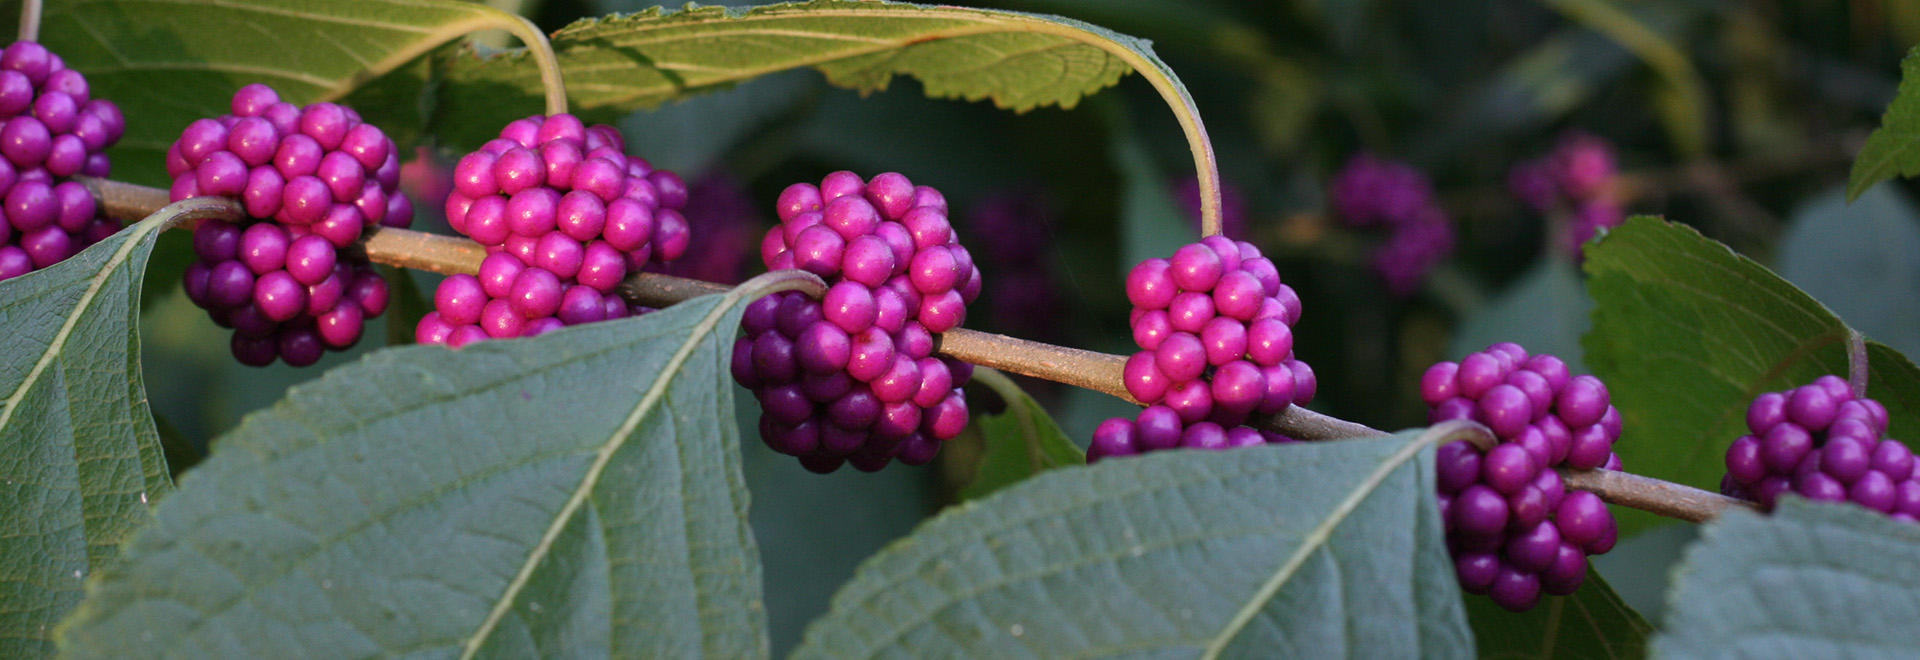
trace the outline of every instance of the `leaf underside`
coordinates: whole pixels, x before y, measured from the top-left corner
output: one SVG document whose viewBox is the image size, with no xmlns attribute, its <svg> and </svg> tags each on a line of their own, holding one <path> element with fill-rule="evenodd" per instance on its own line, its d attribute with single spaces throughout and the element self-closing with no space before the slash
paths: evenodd
<svg viewBox="0 0 1920 660">
<path fill-rule="evenodd" d="M 1583 338 L 1588 366 L 1607 384 L 1625 426 L 1616 449 L 1630 472 L 1715 491 L 1724 472 L 1725 449 L 1746 432 L 1745 413 L 1754 396 L 1807 383 L 1822 375 L 1847 376 L 1846 326 L 1821 304 L 1760 265 L 1683 225 L 1637 216 L 1587 249 L 1588 292 L 1595 302 L 1592 330 Z M 1890 408 L 1890 437 L 1920 439 L 1920 372 L 1910 360 L 1876 342 L 1868 342 L 1872 368 L 1868 394 Z M 1666 520 L 1638 510 L 1616 509 L 1623 537 Z"/>
<path fill-rule="evenodd" d="M 1212 452 L 1178 451 L 1051 471 L 946 512 L 865 563 L 834 599 L 830 612 L 812 625 L 794 658 L 1325 657 L 1467 657 L 1473 653 L 1433 497 L 1431 453 L 1401 454 L 1416 432 L 1385 438 Z M 1339 507 L 1352 497 L 1359 503 L 1348 512 Z"/>
<path fill-rule="evenodd" d="M 141 282 L 153 240 L 172 219 L 157 215 L 54 266 L 0 283 L 0 393 L 0 517 L 8 521 L 0 546 L 0 658 L 51 657 L 53 625 L 81 601 L 83 578 L 113 563 L 124 540 L 148 518 L 148 506 L 172 489 L 160 438 L 149 411 L 139 365 L 138 319 Z"/>
<path fill-rule="evenodd" d="M 912 75 L 931 97 L 991 101 L 999 107 L 1020 111 L 1047 106 L 1073 107 L 1083 97 L 1114 84 L 1132 68 L 1115 55 L 1070 34 L 1109 40 L 1157 62 L 1144 42 L 1069 19 L 999 11 L 880 2 L 821 0 L 741 9 L 710 6 L 673 11 L 656 8 L 637 13 L 582 20 L 552 35 L 552 42 L 564 70 L 573 111 L 590 120 L 605 121 L 639 109 L 779 71 L 810 66 L 821 71 L 832 84 L 868 92 L 885 90 L 895 75 Z M 488 58 L 462 53 L 445 60 L 434 133 L 445 141 L 477 144 L 495 136 L 503 123 L 541 111 L 541 81 L 530 57 L 518 50 Z"/>
<path fill-rule="evenodd" d="M 1815 503 L 1789 496 L 1770 516 L 1735 510 L 1705 527 L 1702 540 L 1692 546 L 1676 574 L 1664 631 L 1652 642 L 1656 657 L 1671 660 L 1703 658 L 1795 659 L 1810 658 L 1912 658 L 1920 642 L 1920 570 L 1920 527 L 1847 503 Z"/>
<path fill-rule="evenodd" d="M 560 657 L 745 658 L 766 656 L 759 559 L 748 529 L 736 426 L 711 422 L 733 416 L 727 347 L 741 307 L 711 295 L 636 319 L 590 324 L 524 340 L 479 343 L 454 353 L 435 345 L 383 350 L 294 389 L 276 406 L 247 417 L 185 481 L 128 549 L 125 563 L 89 584 L 88 599 L 60 636 L 64 658 Z"/>
</svg>

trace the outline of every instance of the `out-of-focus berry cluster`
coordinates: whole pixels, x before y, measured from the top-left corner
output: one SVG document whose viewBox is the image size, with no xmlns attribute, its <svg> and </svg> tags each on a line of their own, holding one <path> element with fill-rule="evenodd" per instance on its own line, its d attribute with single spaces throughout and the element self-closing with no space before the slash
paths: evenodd
<svg viewBox="0 0 1920 660">
<path fill-rule="evenodd" d="M 454 169 L 454 190 L 446 201 L 446 218 L 452 228 L 488 248 L 477 277 L 463 274 L 447 277 L 435 293 L 435 311 L 424 315 L 416 329 L 417 341 L 458 347 L 484 339 L 534 336 L 566 326 L 623 317 L 639 312 L 614 291 L 626 276 L 658 260 L 677 260 L 688 247 L 691 229 L 679 210 L 687 201 L 687 188 L 678 176 L 624 152 L 624 138 L 610 125 L 587 126 L 573 115 L 535 116 L 510 122 L 497 137 L 461 159 Z"/>
<path fill-rule="evenodd" d="M 1560 248 L 1577 259 L 1582 256 L 1582 246 L 1600 230 L 1615 227 L 1624 222 L 1626 214 L 1617 196 L 1614 183 L 1617 173 L 1614 151 L 1605 140 L 1593 135 L 1577 132 L 1566 135 L 1551 153 L 1537 160 L 1520 163 L 1511 170 L 1508 182 L 1510 191 L 1533 211 L 1561 219 Z"/>
<path fill-rule="evenodd" d="M 1422 173 L 1411 165 L 1363 153 L 1353 157 L 1334 179 L 1328 192 L 1328 199 L 1336 216 L 1349 226 L 1362 229 L 1379 228 L 1388 232 L 1388 237 L 1374 248 L 1369 258 L 1370 265 L 1390 292 L 1401 297 L 1412 296 L 1428 273 L 1456 249 L 1456 237 L 1452 222 L 1437 203 L 1430 183 Z"/>
<path fill-rule="evenodd" d="M 1282 283 L 1276 267 L 1250 243 L 1214 236 L 1178 249 L 1170 259 L 1151 258 L 1135 266 L 1127 280 L 1127 293 L 1134 307 L 1130 324 L 1139 351 L 1128 359 L 1122 376 L 1130 395 L 1147 406 L 1134 419 L 1112 418 L 1096 429 L 1088 455 L 1089 461 L 1180 447 L 1218 449 L 1291 441 L 1288 437 L 1241 426 L 1255 413 L 1270 415 L 1311 401 L 1317 386 L 1312 369 L 1294 357 L 1292 327 L 1301 315 L 1301 303 L 1291 287 Z"/>
<path fill-rule="evenodd" d="M 106 177 L 111 167 L 105 150 L 122 136 L 126 122 L 113 102 L 91 98 L 88 82 L 80 72 L 67 68 L 61 58 L 35 42 L 15 42 L 0 52 L 0 156 L 0 201 L 5 215 L 0 221 L 0 281 L 56 264 L 120 229 L 117 223 L 98 216 L 96 202 L 86 187 L 67 178 L 77 175 Z"/>
<path fill-rule="evenodd" d="M 1555 467 L 1619 469 L 1619 458 L 1611 449 L 1620 432 L 1620 418 L 1603 383 L 1591 376 L 1572 376 L 1562 361 L 1550 355 L 1529 356 L 1518 344 L 1501 343 L 1456 362 L 1441 362 L 1428 369 L 1422 380 L 1422 397 L 1429 405 L 1431 422 L 1466 418 L 1490 427 L 1499 442 L 1487 451 L 1465 440 L 1441 446 L 1436 459 L 1440 510 L 1462 588 L 1471 593 L 1489 595 L 1495 603 L 1514 612 L 1533 608 L 1542 593 L 1562 596 L 1576 590 L 1586 575 L 1586 556 L 1607 553 L 1617 541 L 1617 529 L 1609 511 L 1595 494 L 1583 491 L 1567 492 Z"/>
<path fill-rule="evenodd" d="M 1849 501 L 1906 522 L 1920 521 L 1920 464 L 1905 443 L 1886 437 L 1888 410 L 1876 400 L 1855 396 L 1846 382 L 1836 376 L 1824 376 L 1810 383 L 1787 391 L 1762 394 L 1751 403 L 1746 418 L 1750 433 L 1734 441 L 1726 454 L 1727 473 L 1720 486 L 1724 494 L 1754 501 L 1770 511 L 1787 492 L 1820 501 Z"/>
<path fill-rule="evenodd" d="M 386 283 L 365 259 L 339 253 L 374 226 L 407 227 L 413 212 L 409 199 L 398 191 L 399 164 L 394 143 L 350 108 L 326 102 L 300 107 L 284 101 L 269 86 L 253 83 L 235 92 L 229 115 L 192 122 L 166 153 L 167 168 L 174 181 L 169 195 L 176 201 L 198 196 L 223 196 L 241 201 L 248 221 L 205 220 L 195 229 L 194 246 L 200 260 L 186 270 L 184 285 L 190 300 L 209 311 L 216 324 L 233 329 L 231 352 L 244 364 L 263 367 L 278 358 L 295 367 L 314 363 L 326 349 L 343 350 L 358 342 L 366 319 L 383 314 L 389 298 Z"/>
<path fill-rule="evenodd" d="M 1048 228 L 1049 217 L 1044 198 L 1034 191 L 991 195 L 976 202 L 968 213 L 969 229 L 985 243 L 978 259 L 994 277 L 984 291 L 989 320 L 996 330 L 1029 339 L 1046 340 L 1059 336 L 1063 300 L 1049 268 L 1047 256 L 1053 251 L 1053 238 Z"/>
<path fill-rule="evenodd" d="M 782 224 L 767 231 L 760 252 L 769 269 L 799 268 L 823 277 L 830 287 L 821 301 L 793 292 L 771 295 L 747 307 L 732 358 L 731 373 L 761 404 L 760 432 L 770 449 L 797 457 L 809 471 L 831 472 L 848 463 L 863 471 L 876 471 L 894 460 L 914 466 L 926 463 L 967 425 L 968 409 L 961 386 L 971 378 L 972 365 L 934 354 L 934 334 L 959 327 L 982 286 L 980 272 L 950 226 L 946 199 L 934 188 L 913 185 L 904 175 L 888 172 L 866 181 L 851 171 L 829 173 L 818 186 L 800 182 L 782 192 L 776 208 Z"/>
<path fill-rule="evenodd" d="M 723 171 L 708 174 L 691 182 L 688 187 L 687 201 L 682 213 L 699 230 L 692 233 L 685 254 L 679 259 L 649 264 L 648 271 L 720 283 L 737 284 L 747 277 L 751 258 L 764 232 L 764 214 L 751 198 L 742 182 L 730 174 Z"/>
</svg>

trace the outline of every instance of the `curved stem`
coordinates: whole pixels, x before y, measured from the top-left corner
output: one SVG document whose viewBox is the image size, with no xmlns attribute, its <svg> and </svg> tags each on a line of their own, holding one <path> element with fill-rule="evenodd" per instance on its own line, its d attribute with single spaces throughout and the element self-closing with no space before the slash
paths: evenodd
<svg viewBox="0 0 1920 660">
<path fill-rule="evenodd" d="M 18 35 L 18 41 L 32 42 L 37 40 L 41 21 L 42 9 L 42 0 L 23 0 Z"/>
<path fill-rule="evenodd" d="M 520 39 L 531 54 L 540 73 L 545 91 L 546 112 L 548 116 L 563 114 L 568 111 L 568 101 L 561 68 L 547 35 L 523 15 L 501 13 L 512 18 L 504 27 Z"/>
<path fill-rule="evenodd" d="M 935 336 L 936 352 L 969 363 L 1087 388 L 1137 403 L 1123 386 L 1124 357 L 983 332 L 957 328 Z M 1594 492 L 1604 501 L 1688 521 L 1704 521 L 1731 507 L 1752 507 L 1751 503 L 1648 477 L 1597 469 L 1561 471 L 1567 487 Z M 381 228 L 368 232 L 353 249 L 374 262 L 441 273 L 476 273 L 487 252 L 481 245 L 465 239 L 394 228 Z M 1333 440 L 1389 435 L 1383 431 L 1294 406 L 1277 415 L 1256 417 L 1248 425 L 1305 440 Z M 640 273 L 628 277 L 617 289 L 622 296 L 637 304 L 661 308 L 703 295 L 736 293 L 752 289 L 652 273 Z M 143 219 L 167 204 L 168 192 L 109 180 L 75 177 L 95 193 L 108 218 L 126 221 Z M 817 278 L 797 271 L 777 271 L 749 281 L 805 291 L 818 298 L 826 288 Z M 217 198 L 196 198 L 198 217 L 240 218 L 243 212 L 237 201 Z"/>
<path fill-rule="evenodd" d="M 1222 233 L 1221 190 L 1218 167 L 1212 145 L 1193 99 L 1175 73 L 1156 58 L 1148 58 L 1139 51 L 1116 42 L 1095 32 L 1053 21 L 1018 17 L 1033 22 L 1036 32 L 1066 37 L 1097 47 L 1125 62 L 1151 84 L 1172 110 L 1186 138 L 1195 163 L 1201 206 L 1201 236 L 1216 235 Z"/>
<path fill-rule="evenodd" d="M 1849 384 L 1854 398 L 1865 398 L 1868 386 L 1870 374 L 1868 353 L 1863 334 L 1856 330 L 1849 329 L 1848 343 L 1849 367 Z"/>
</svg>

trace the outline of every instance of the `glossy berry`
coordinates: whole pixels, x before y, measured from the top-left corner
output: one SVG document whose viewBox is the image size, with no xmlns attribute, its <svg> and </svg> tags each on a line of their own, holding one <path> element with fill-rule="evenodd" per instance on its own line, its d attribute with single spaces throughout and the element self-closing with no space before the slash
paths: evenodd
<svg viewBox="0 0 1920 660">
<path fill-rule="evenodd" d="M 1843 379 L 1825 375 L 1808 384 L 1785 391 L 1761 394 L 1748 406 L 1747 419 L 1749 433 L 1733 441 L 1726 454 L 1727 473 L 1722 482 L 1722 493 L 1755 501 L 1766 509 L 1774 508 L 1780 496 L 1790 493 L 1811 499 L 1850 502 L 1909 522 L 1920 516 L 1920 479 L 1912 451 L 1900 441 L 1885 437 L 1887 420 L 1884 407 L 1875 400 L 1857 397 Z"/>
<path fill-rule="evenodd" d="M 111 165 L 104 151 L 118 141 L 125 128 L 124 119 L 111 101 L 91 98 L 85 75 L 66 67 L 60 58 L 35 42 L 15 42 L 0 51 L 0 157 L 0 267 L 0 281 L 53 265 L 77 253 L 118 229 L 117 222 L 98 217 L 97 204 L 84 186 L 67 178 L 77 175 L 107 177 Z"/>
<path fill-rule="evenodd" d="M 932 460 L 942 445 L 965 428 L 968 413 L 961 387 L 970 379 L 971 366 L 933 354 L 933 335 L 959 326 L 982 285 L 970 253 L 957 243 L 942 196 L 895 173 L 884 173 L 868 181 L 850 172 L 834 172 L 817 185 L 802 183 L 786 188 L 775 210 L 783 223 L 769 230 L 760 244 L 762 261 L 770 268 L 799 268 L 822 276 L 830 288 L 818 302 L 798 293 L 777 294 L 755 302 L 746 309 L 731 368 L 736 380 L 753 391 L 763 410 L 761 435 L 771 449 L 796 456 L 807 469 L 826 473 L 849 463 L 859 470 L 876 470 L 893 461 L 916 465 Z M 663 200 L 687 194 L 677 179 L 648 179 Z M 676 215 L 661 215 L 670 226 L 680 222 Z"/>
<path fill-rule="evenodd" d="M 1604 504 L 1589 492 L 1565 490 L 1556 468 L 1618 467 L 1612 448 L 1619 431 L 1605 385 L 1591 376 L 1570 376 L 1563 361 L 1548 355 L 1529 356 L 1520 346 L 1503 342 L 1454 362 L 1441 362 L 1430 367 L 1421 379 L 1421 398 L 1429 404 L 1431 422 L 1463 418 L 1484 424 L 1497 436 L 1494 446 L 1484 449 L 1464 440 L 1448 444 L 1437 451 L 1437 484 L 1446 517 L 1446 537 L 1455 557 L 1457 575 L 1465 591 L 1488 594 L 1497 605 L 1516 611 L 1532 608 L 1542 595 L 1565 595 L 1576 590 L 1586 574 L 1586 557 L 1608 551 L 1617 535 L 1615 524 Z"/>
<path fill-rule="evenodd" d="M 242 364 L 261 366 L 280 359 L 296 367 L 314 363 L 324 351 L 349 349 L 362 337 L 365 321 L 386 311 L 387 285 L 366 261 L 339 253 L 372 226 L 405 227 L 411 222 L 411 205 L 383 172 L 397 169 L 393 145 L 377 128 L 360 122 L 350 110 L 330 104 L 316 104 L 303 110 L 281 101 L 272 88 L 257 84 L 240 89 L 232 99 L 233 115 L 192 122 L 169 149 L 166 158 L 174 200 L 203 195 L 228 196 L 240 201 L 250 217 L 238 223 L 207 219 L 195 230 L 194 248 L 200 262 L 188 269 L 185 285 L 190 299 L 236 332 L 231 348 Z M 57 185 L 53 191 L 65 217 L 68 200 Z M 74 121 L 75 131 L 96 128 L 83 117 Z"/>
</svg>

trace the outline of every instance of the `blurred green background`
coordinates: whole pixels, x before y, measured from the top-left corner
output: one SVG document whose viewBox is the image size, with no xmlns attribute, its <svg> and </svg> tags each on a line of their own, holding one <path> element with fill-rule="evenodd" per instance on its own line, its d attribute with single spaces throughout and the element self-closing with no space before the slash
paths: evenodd
<svg viewBox="0 0 1920 660">
<path fill-rule="evenodd" d="M 1532 212 L 1507 192 L 1509 169 L 1545 154 L 1572 130 L 1610 141 L 1622 171 L 1613 184 L 1627 211 L 1681 220 L 1784 273 L 1867 334 L 1914 356 L 1920 349 L 1920 307 L 1885 303 L 1920 299 L 1920 229 L 1906 181 L 1883 184 L 1849 207 L 1838 196 L 1853 155 L 1894 94 L 1901 56 L 1920 39 L 1920 1 L 1815 2 L 1682 0 L 1293 0 L 1006 0 L 966 4 L 1068 16 L 1148 39 L 1191 90 L 1211 134 L 1223 176 L 1243 200 L 1245 224 L 1236 237 L 1260 244 L 1306 303 L 1296 350 L 1319 374 L 1318 410 L 1390 430 L 1425 423 L 1417 379 L 1429 364 L 1506 340 L 1576 360 L 1587 307 L 1575 264 L 1550 242 L 1558 219 Z M 1133 77 L 1072 109 L 1046 108 L 1018 115 L 978 103 L 926 99 L 911 79 L 871 97 L 828 87 L 816 72 L 779 74 L 624 119 L 632 150 L 702 186 L 695 227 L 729 227 L 709 249 L 746 256 L 734 278 L 758 269 L 754 251 L 780 189 L 840 169 L 901 172 L 948 195 L 961 236 L 978 255 L 985 275 L 1045 289 L 1040 315 L 996 310 L 992 284 L 967 325 L 1117 354 L 1131 351 L 1121 275 L 1138 258 L 1166 255 L 1196 232 L 1172 191 L 1194 168 L 1173 117 L 1149 87 Z M 964 445 L 931 467 L 814 476 L 749 440 L 747 460 L 776 652 L 790 647 L 858 562 L 945 504 L 971 468 Z M 190 257 L 185 233 L 175 232 L 156 253 L 142 331 L 149 391 L 156 411 L 183 446 L 198 447 L 306 379 L 382 345 L 387 317 L 374 322 L 360 348 L 306 369 L 240 367 L 227 355 L 226 335 L 178 293 L 178 272 Z M 1383 236 L 1342 226 L 1326 210 L 1327 183 L 1354 153 L 1409 161 L 1430 176 L 1459 237 L 1458 248 L 1411 297 L 1391 296 L 1367 268 L 1366 254 Z M 1597 563 L 1628 601 L 1657 618 L 1667 562 L 1692 529 L 1676 524 L 1629 540 Z M 1028 381 L 1069 434 L 1084 443 L 1095 424 L 1130 407 L 1110 397 Z M 494 0 L 553 31 L 577 19 L 649 6 L 617 0 Z M 408 171 L 415 193 L 433 195 L 433 168 L 459 157 L 427 146 L 431 158 Z M 1026 209 L 1014 229 L 980 215 L 1008 203 Z M 974 397 L 976 415 L 999 405 L 983 393 Z M 435 227 L 431 202 L 420 202 L 424 227 Z M 437 278 L 414 273 L 419 290 L 431 292 Z M 741 418 L 757 414 L 743 390 Z M 1038 259 L 994 258 L 1031 249 Z"/>
</svg>

